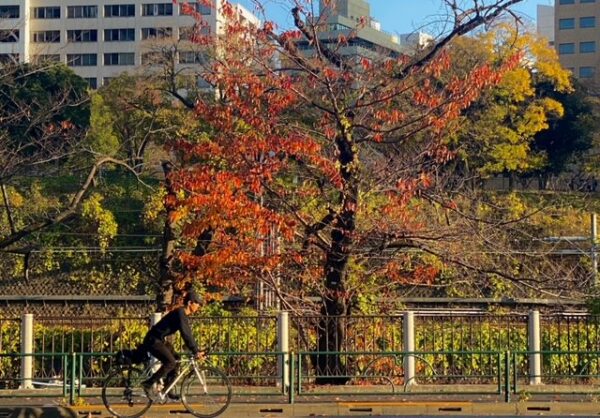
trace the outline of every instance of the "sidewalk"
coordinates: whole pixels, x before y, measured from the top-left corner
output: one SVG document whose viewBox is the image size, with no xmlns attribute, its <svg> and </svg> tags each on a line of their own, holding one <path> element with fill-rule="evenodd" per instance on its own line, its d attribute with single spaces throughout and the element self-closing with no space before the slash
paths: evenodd
<svg viewBox="0 0 600 418">
<path fill-rule="evenodd" d="M 532 416 L 548 415 L 563 416 L 599 416 L 600 406 L 597 402 L 525 402 L 503 403 L 456 401 L 443 402 L 437 401 L 416 401 L 400 402 L 378 401 L 376 402 L 341 402 L 282 404 L 232 404 L 221 417 L 226 418 L 256 418 L 333 416 L 388 416 L 419 415 L 427 416 L 442 415 L 500 416 L 507 415 Z M 84 417 L 105 418 L 112 417 L 101 405 L 94 405 L 70 407 L 52 406 L 0 406 L 0 418 L 80 418 Z M 148 418 L 183 417 L 191 417 L 180 402 L 162 405 L 154 405 L 144 416 Z"/>
<path fill-rule="evenodd" d="M 249 394 L 247 388 L 235 387 L 232 403 L 221 418 L 292 418 L 326 416 L 419 416 L 452 415 L 477 416 L 600 416 L 600 388 L 591 385 L 587 387 L 544 385 L 535 388 L 535 393 L 523 392 L 519 395 L 512 395 L 510 402 L 504 402 L 504 394 L 494 393 L 494 387 L 487 385 L 449 385 L 444 392 L 440 386 L 419 385 L 410 388 L 410 393 L 398 392 L 392 395 L 388 393 L 374 393 L 372 388 L 358 387 L 349 387 L 347 393 L 326 393 L 340 388 L 330 387 L 308 388 L 295 397 L 293 405 L 283 393 L 275 397 L 272 391 L 268 396 L 260 391 Z M 76 406 L 66 406 L 66 400 L 61 395 L 41 394 L 39 390 L 26 391 L 0 391 L 0 418 L 107 418 L 112 417 L 104 407 L 97 390 L 86 391 L 80 400 L 81 404 Z M 174 402 L 163 405 L 154 404 L 144 416 L 148 418 L 191 417 L 180 402 Z M 590 393 L 571 393 L 587 388 Z M 365 395 L 366 390 L 371 390 L 371 395 Z"/>
</svg>

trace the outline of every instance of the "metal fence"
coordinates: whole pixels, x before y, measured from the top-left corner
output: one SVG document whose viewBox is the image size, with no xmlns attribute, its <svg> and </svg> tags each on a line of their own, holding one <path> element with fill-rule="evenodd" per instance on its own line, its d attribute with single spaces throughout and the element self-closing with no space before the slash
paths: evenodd
<svg viewBox="0 0 600 418">
<path fill-rule="evenodd" d="M 594 354 L 600 351 L 600 317 L 587 315 L 539 315 L 539 349 L 531 345 L 531 315 L 449 314 L 426 314 L 414 313 L 413 348 L 408 347 L 404 316 L 356 316 L 348 318 L 330 318 L 291 316 L 288 326 L 289 336 L 288 357 L 282 357 L 277 331 L 282 325 L 278 316 L 259 316 L 197 317 L 191 319 L 193 332 L 201 347 L 210 349 L 213 364 L 226 370 L 236 384 L 268 387 L 284 384 L 282 373 L 291 373 L 301 394 L 313 387 L 319 373 L 315 366 L 315 357 L 320 355 L 335 356 L 343 367 L 335 372 L 344 377 L 348 386 L 377 385 L 406 388 L 413 380 L 425 385 L 451 385 L 456 384 L 487 385 L 494 394 L 507 373 L 504 361 L 510 361 L 511 387 L 516 390 L 536 377 L 545 383 L 560 384 L 595 382 L 600 374 L 600 366 Z M 60 391 L 72 382 L 90 388 L 97 387 L 113 364 L 112 352 L 138 345 L 150 326 L 151 319 L 139 317 L 103 318 L 36 318 L 33 331 L 32 378 L 35 387 L 53 387 Z M 20 319 L 0 319 L 0 389 L 14 389 L 23 385 Z M 318 338 L 340 350 L 319 351 Z M 414 359 L 414 372 L 406 371 L 406 358 Z M 290 367 L 295 362 L 296 371 L 292 373 L 281 367 L 283 361 Z M 181 339 L 176 337 L 174 344 L 177 350 L 184 351 Z M 534 360 L 540 363 L 539 371 L 532 367 Z M 339 341 L 326 341 L 337 336 Z"/>
</svg>

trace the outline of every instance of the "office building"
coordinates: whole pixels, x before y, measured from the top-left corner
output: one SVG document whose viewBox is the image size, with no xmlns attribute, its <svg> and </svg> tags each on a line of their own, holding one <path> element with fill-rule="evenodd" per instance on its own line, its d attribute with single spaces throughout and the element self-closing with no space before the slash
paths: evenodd
<svg viewBox="0 0 600 418">
<path fill-rule="evenodd" d="M 600 41 L 600 31 L 598 27 L 600 16 L 600 0 L 555 0 L 555 47 L 558 52 L 562 66 L 572 71 L 574 75 L 583 81 L 598 83 L 599 79 L 600 57 L 599 51 Z"/>
<path fill-rule="evenodd" d="M 189 40 L 191 34 L 198 29 L 194 17 L 186 13 L 183 4 L 175 4 L 170 0 L 157 1 L 147 0 L 3 0 L 0 4 L 0 61 L 33 62 L 40 60 L 63 62 L 73 69 L 75 73 L 86 79 L 91 86 L 95 88 L 123 72 L 136 70 L 152 53 L 152 45 L 161 40 L 182 40 L 184 45 L 178 48 L 176 62 L 182 66 L 194 66 L 201 58 Z M 192 1 L 180 1 L 188 4 L 201 15 L 205 23 L 202 27 L 202 32 L 218 35 L 222 32 L 223 16 L 217 8 Z M 240 17 L 253 24 L 259 24 L 258 19 L 240 5 L 236 5 Z M 188 51 L 184 50 L 186 39 L 190 47 Z"/>
<path fill-rule="evenodd" d="M 341 56 L 354 56 L 372 58 L 387 56 L 395 56 L 413 51 L 417 48 L 425 46 L 432 38 L 428 35 L 421 33 L 403 35 L 399 36 L 383 31 L 380 23 L 371 16 L 370 5 L 366 0 L 336 0 L 328 2 L 321 1 L 319 10 L 320 14 L 318 18 L 320 25 L 317 32 L 320 40 L 324 45 L 331 45 Z M 313 47 L 308 41 L 302 40 L 297 43 L 298 48 L 309 54 Z M 343 45 L 338 45 L 340 37 L 346 37 L 347 43 Z"/>
</svg>

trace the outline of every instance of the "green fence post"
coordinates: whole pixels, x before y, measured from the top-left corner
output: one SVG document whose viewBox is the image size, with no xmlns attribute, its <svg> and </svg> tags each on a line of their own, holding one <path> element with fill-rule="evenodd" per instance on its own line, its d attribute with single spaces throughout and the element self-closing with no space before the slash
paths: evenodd
<svg viewBox="0 0 600 418">
<path fill-rule="evenodd" d="M 63 397 L 66 398 L 68 389 L 67 388 L 68 366 L 69 363 L 67 354 L 63 353 L 61 356 L 62 358 L 63 382 Z"/>
<path fill-rule="evenodd" d="M 295 376 L 295 353 L 291 350 L 289 357 L 290 364 L 289 371 L 289 385 L 288 400 L 289 404 L 293 404 L 294 402 L 295 388 L 295 384 L 294 380 Z"/>
<path fill-rule="evenodd" d="M 517 353 L 512 353 L 512 368 L 513 366 L 512 373 L 512 388 L 513 393 L 516 393 L 517 389 L 517 378 L 518 374 L 517 363 Z"/>
<path fill-rule="evenodd" d="M 79 378 L 77 388 L 77 398 L 81 397 L 82 384 L 83 380 L 83 362 L 84 358 L 82 353 L 79 353 Z"/>
<path fill-rule="evenodd" d="M 75 405 L 75 388 L 76 366 L 76 353 L 72 352 L 71 354 L 71 358 L 70 365 L 71 363 L 70 378 L 70 388 L 69 401 L 70 405 Z"/>
<path fill-rule="evenodd" d="M 505 382 L 504 386 L 505 398 L 505 402 L 510 402 L 510 355 L 510 351 L 506 351 L 505 354 Z"/>
</svg>

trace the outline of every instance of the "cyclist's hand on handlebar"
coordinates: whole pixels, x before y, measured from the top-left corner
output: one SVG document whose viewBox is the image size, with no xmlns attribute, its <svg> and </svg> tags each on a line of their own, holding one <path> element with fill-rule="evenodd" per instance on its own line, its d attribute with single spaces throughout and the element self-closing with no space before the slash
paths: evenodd
<svg viewBox="0 0 600 418">
<path fill-rule="evenodd" d="M 194 356 L 196 360 L 202 361 L 203 360 L 206 358 L 206 355 L 204 351 L 198 351 Z"/>
</svg>

